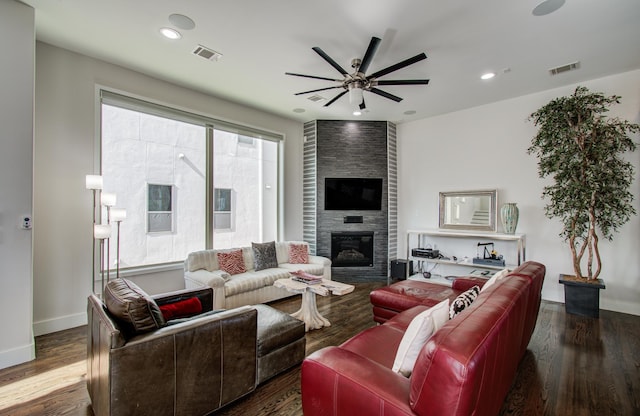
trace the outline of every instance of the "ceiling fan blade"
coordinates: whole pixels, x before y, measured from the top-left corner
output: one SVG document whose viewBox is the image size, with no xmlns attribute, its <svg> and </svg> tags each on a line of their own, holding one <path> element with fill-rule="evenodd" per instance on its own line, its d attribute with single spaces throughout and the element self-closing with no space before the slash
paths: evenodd
<svg viewBox="0 0 640 416">
<path fill-rule="evenodd" d="M 398 102 L 402 101 L 402 98 L 378 89 L 376 88 L 371 88 L 370 92 L 374 93 L 381 96 L 392 100 Z"/>
<path fill-rule="evenodd" d="M 417 62 L 418 62 L 427 58 L 426 53 L 422 53 L 415 56 L 376 72 L 366 77 L 369 80 L 373 78 L 377 78 L 398 70 Z"/>
<path fill-rule="evenodd" d="M 348 75 L 347 71 L 343 69 L 343 68 L 324 52 L 321 48 L 317 47 L 313 47 L 312 49 L 317 53 L 331 65 L 343 75 Z"/>
<path fill-rule="evenodd" d="M 343 88 L 341 85 L 339 86 L 329 87 L 318 89 L 301 92 L 296 93 L 293 95 L 302 95 L 310 93 L 322 91 L 326 90 L 339 88 Z"/>
<path fill-rule="evenodd" d="M 328 107 L 329 106 L 334 102 L 347 93 L 347 90 L 346 90 L 342 92 L 329 101 L 328 103 L 324 105 L 324 107 Z"/>
<path fill-rule="evenodd" d="M 376 37 L 372 37 L 369 45 L 363 57 L 358 71 L 365 74 L 379 46 L 381 39 Z"/>
<path fill-rule="evenodd" d="M 429 79 L 426 79 L 422 80 L 377 80 L 377 85 L 425 85 L 429 83 Z"/>
<path fill-rule="evenodd" d="M 294 76 L 309 78 L 324 80 L 340 82 L 343 80 L 324 77 L 309 75 L 295 73 L 285 72 L 285 75 L 289 75 Z"/>
</svg>

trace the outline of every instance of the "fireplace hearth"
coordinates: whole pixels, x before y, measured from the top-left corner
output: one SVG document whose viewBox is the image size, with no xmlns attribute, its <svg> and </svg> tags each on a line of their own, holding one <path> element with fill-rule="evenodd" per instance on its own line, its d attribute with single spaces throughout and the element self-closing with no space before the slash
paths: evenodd
<svg viewBox="0 0 640 416">
<path fill-rule="evenodd" d="M 336 232 L 331 234 L 331 255 L 332 267 L 373 267 L 374 263 L 373 257 L 374 249 L 374 232 Z"/>
</svg>

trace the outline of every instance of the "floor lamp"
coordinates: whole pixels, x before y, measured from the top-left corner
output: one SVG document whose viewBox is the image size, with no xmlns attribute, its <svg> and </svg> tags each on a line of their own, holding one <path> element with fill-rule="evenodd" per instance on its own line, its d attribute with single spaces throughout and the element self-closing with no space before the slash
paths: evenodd
<svg viewBox="0 0 640 416">
<path fill-rule="evenodd" d="M 103 180 L 102 176 L 98 175 L 86 175 L 86 189 L 92 190 L 93 202 L 92 223 L 95 227 L 96 221 L 96 197 L 101 191 L 103 187 Z M 92 235 L 92 293 L 95 293 L 95 237 L 96 236 Z"/>
<path fill-rule="evenodd" d="M 100 240 L 100 253 L 101 275 L 101 297 L 103 296 L 104 290 L 104 254 L 104 240 L 107 240 L 107 247 L 108 245 L 108 241 L 110 237 L 111 233 L 111 224 L 94 224 L 94 239 Z M 107 274 L 108 272 L 108 266 L 107 268 Z"/>
<path fill-rule="evenodd" d="M 107 225 L 110 225 L 111 221 L 111 208 L 115 205 L 116 201 L 116 194 L 103 192 L 101 194 L 101 205 L 106 207 L 107 211 Z M 107 251 L 106 253 L 107 283 L 110 279 L 110 243 L 108 238 L 106 244 Z"/>
<path fill-rule="evenodd" d="M 117 226 L 117 237 L 116 244 L 117 242 L 116 251 L 116 278 L 120 278 L 120 227 L 121 223 L 126 217 L 126 210 L 121 208 L 111 208 L 111 222 L 115 222 Z"/>
</svg>

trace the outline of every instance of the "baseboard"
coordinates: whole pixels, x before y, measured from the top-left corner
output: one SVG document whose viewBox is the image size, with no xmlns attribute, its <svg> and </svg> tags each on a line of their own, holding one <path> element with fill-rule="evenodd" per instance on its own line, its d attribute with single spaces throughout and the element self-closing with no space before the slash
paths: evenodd
<svg viewBox="0 0 640 416">
<path fill-rule="evenodd" d="M 605 297 L 601 296 L 600 301 L 600 310 L 608 310 L 616 312 L 640 316 L 640 304 L 636 302 L 630 302 L 617 300 L 613 301 Z"/>
<path fill-rule="evenodd" d="M 77 327 L 87 324 L 87 313 L 80 313 L 46 320 L 34 322 L 33 327 L 34 336 L 37 336 Z"/>
<path fill-rule="evenodd" d="M 0 351 L 0 369 L 10 367 L 19 364 L 34 360 L 35 358 L 35 342 L 32 340 L 29 344 L 16 348 L 4 351 Z"/>
</svg>

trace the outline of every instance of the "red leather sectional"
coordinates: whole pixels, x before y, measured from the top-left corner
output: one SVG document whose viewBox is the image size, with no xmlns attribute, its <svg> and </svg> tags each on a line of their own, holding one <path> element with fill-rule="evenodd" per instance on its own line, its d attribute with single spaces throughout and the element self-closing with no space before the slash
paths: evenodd
<svg viewBox="0 0 640 416">
<path fill-rule="evenodd" d="M 431 337 L 420 352 L 411 377 L 407 378 L 391 370 L 398 346 L 408 325 L 415 316 L 445 297 L 454 296 L 449 292 L 463 289 L 442 286 L 440 292 L 430 283 L 423 283 L 421 296 L 413 296 L 415 292 L 406 293 L 407 282 L 396 283 L 398 289 L 386 290 L 380 296 L 399 300 L 392 305 L 399 310 L 401 304 L 409 308 L 403 311 L 395 310 L 395 314 L 378 326 L 363 331 L 339 346 L 327 347 L 312 354 L 304 360 L 302 367 L 302 403 L 305 416 L 349 415 L 475 415 L 479 416 L 498 414 L 532 334 L 540 305 L 540 295 L 545 272 L 544 264 L 527 262 L 481 293 L 469 307 L 447 323 Z M 399 302 L 402 286 L 405 291 L 404 303 Z M 433 299 L 426 297 L 426 292 L 434 295 Z M 460 285 L 471 284 L 462 280 Z M 420 288 L 410 283 L 412 289 Z"/>
<path fill-rule="evenodd" d="M 447 298 L 452 301 L 459 295 L 470 288 L 476 285 L 482 287 L 487 280 L 482 278 L 465 277 L 454 280 L 451 288 L 441 284 L 406 280 L 372 291 L 370 295 L 370 301 L 373 306 L 374 322 L 383 323 L 397 314 L 414 306 L 422 305 L 430 307 L 435 305 Z"/>
</svg>

